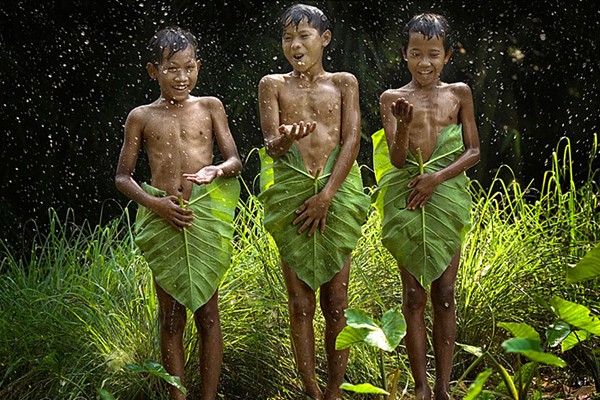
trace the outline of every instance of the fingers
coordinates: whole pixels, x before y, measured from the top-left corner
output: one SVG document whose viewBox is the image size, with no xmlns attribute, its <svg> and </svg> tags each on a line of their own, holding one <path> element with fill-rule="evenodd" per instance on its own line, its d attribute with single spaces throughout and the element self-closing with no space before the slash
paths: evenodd
<svg viewBox="0 0 600 400">
<path fill-rule="evenodd" d="M 286 135 L 292 140 L 298 140 L 303 138 L 315 130 L 316 126 L 316 122 L 307 122 L 302 121 L 289 125 L 280 125 L 278 129 L 280 134 Z"/>
</svg>

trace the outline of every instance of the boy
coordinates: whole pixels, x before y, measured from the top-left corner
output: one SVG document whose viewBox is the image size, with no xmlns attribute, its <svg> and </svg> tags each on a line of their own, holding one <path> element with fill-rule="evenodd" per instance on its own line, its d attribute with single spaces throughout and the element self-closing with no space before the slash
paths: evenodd
<svg viewBox="0 0 600 400">
<path fill-rule="evenodd" d="M 386 90 L 380 97 L 380 108 L 386 140 L 374 136 L 375 160 L 382 151 L 389 151 L 388 167 L 376 165 L 376 173 L 382 190 L 378 201 L 383 212 L 382 241 L 398 261 L 403 285 L 403 311 L 407 324 L 406 347 L 415 384 L 415 399 L 431 399 L 431 393 L 426 374 L 426 336 L 424 313 L 427 297 L 426 291 L 430 288 L 434 319 L 433 330 L 436 376 L 433 394 L 436 400 L 449 398 L 449 385 L 456 330 L 454 298 L 454 287 L 460 255 L 461 238 L 469 224 L 470 197 L 466 187 L 468 182 L 464 171 L 479 161 L 479 142 L 471 90 L 465 83 L 446 84 L 440 80 L 440 74 L 451 55 L 450 27 L 444 17 L 434 14 L 422 14 L 411 18 L 403 32 L 403 55 L 413 79 L 402 88 Z"/>
<path fill-rule="evenodd" d="M 183 332 L 186 324 L 186 306 L 193 312 L 201 342 L 200 351 L 202 392 L 202 400 L 215 399 L 218 385 L 223 351 L 217 299 L 217 288 L 229 264 L 231 245 L 233 214 L 239 193 L 239 184 L 236 179 L 223 179 L 239 175 L 242 167 L 222 103 L 215 97 L 197 97 L 189 95 L 196 84 L 200 63 L 196 56 L 197 42 L 190 32 L 175 27 L 162 29 L 150 41 L 151 60 L 146 67 L 151 78 L 158 81 L 161 96 L 152 103 L 135 108 L 128 116 L 125 125 L 124 142 L 118 163 L 115 182 L 118 189 L 128 197 L 140 205 L 136 219 L 136 241 L 152 270 L 159 306 L 161 356 L 163 365 L 171 375 L 178 376 L 183 384 L 184 364 Z M 132 177 L 142 143 L 145 147 L 150 165 L 152 185 L 139 185 Z M 212 165 L 214 139 L 225 161 L 218 165 Z M 172 399 L 185 399 L 184 394 L 172 385 L 169 389 Z M 215 218 L 218 210 L 224 212 Z"/>
<path fill-rule="evenodd" d="M 335 338 L 345 325 L 344 310 L 347 306 L 347 292 L 351 253 L 361 233 L 360 229 L 369 206 L 369 198 L 364 194 L 360 174 L 355 160 L 359 151 L 360 119 L 357 81 L 352 74 L 343 72 L 331 73 L 325 71 L 322 64 L 323 50 L 332 39 L 328 19 L 320 9 L 298 3 L 287 9 L 281 17 L 283 53 L 293 69 L 291 73 L 267 75 L 259 83 L 259 108 L 266 153 L 273 158 L 264 157 L 261 175 L 261 198 L 265 206 L 264 224 L 278 246 L 287 290 L 293 350 L 304 389 L 311 399 L 340 399 L 342 382 L 348 359 L 348 350 L 335 350 Z M 320 288 L 320 304 L 326 322 L 325 341 L 328 365 L 328 380 L 324 393 L 319 386 L 315 371 L 315 347 L 313 320 L 316 305 L 315 293 Z"/>
</svg>

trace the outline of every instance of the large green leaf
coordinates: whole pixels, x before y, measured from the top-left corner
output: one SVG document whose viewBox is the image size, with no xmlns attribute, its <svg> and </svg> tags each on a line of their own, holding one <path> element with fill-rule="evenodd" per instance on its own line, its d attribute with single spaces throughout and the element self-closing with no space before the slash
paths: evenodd
<svg viewBox="0 0 600 400">
<path fill-rule="evenodd" d="M 599 243 L 591 250 L 573 267 L 567 269 L 567 282 L 579 282 L 596 278 L 600 276 L 600 243 Z"/>
<path fill-rule="evenodd" d="M 468 391 L 463 400 L 473 400 L 478 399 L 484 388 L 484 385 L 492 374 L 493 370 L 489 368 L 478 374 L 474 382 L 469 386 Z"/>
<path fill-rule="evenodd" d="M 356 385 L 344 382 L 340 387 L 341 389 L 357 393 L 368 394 L 376 394 L 389 395 L 389 392 L 383 389 L 374 386 L 368 383 L 358 384 Z"/>
<path fill-rule="evenodd" d="M 135 223 L 136 243 L 142 251 L 158 284 L 175 299 L 192 311 L 196 310 L 210 299 L 219 285 L 230 264 L 233 233 L 233 219 L 240 192 L 239 180 L 232 178 L 219 178 L 206 185 L 194 185 L 189 202 L 186 206 L 194 211 L 194 219 L 191 226 L 180 232 L 174 229 L 160 217 L 144 207 L 139 207 Z M 143 183 L 144 190 L 155 196 L 166 196 L 165 192 Z"/>
<path fill-rule="evenodd" d="M 347 177 L 336 193 L 330 205 L 327 217 L 326 229 L 324 235 L 317 231 L 309 237 L 305 231 L 302 235 L 298 233 L 299 226 L 291 224 L 297 216 L 295 212 L 306 200 L 320 191 L 326 183 L 339 153 L 339 146 L 330 154 L 323 173 L 317 177 L 311 176 L 306 170 L 304 162 L 296 145 L 292 145 L 289 151 L 276 161 L 267 155 L 264 148 L 259 151 L 261 159 L 261 193 L 258 198 L 264 203 L 264 224 L 267 231 L 273 236 L 283 260 L 297 273 L 298 277 L 315 290 L 328 281 L 341 269 L 354 248 L 361 235 L 361 227 L 366 218 L 370 204 L 369 197 L 364 192 L 360 171 L 356 162 Z"/>
<path fill-rule="evenodd" d="M 576 327 L 587 331 L 597 336 L 600 336 L 600 320 L 597 316 L 593 315 L 589 309 L 585 306 L 562 299 L 558 297 L 553 297 L 550 302 L 551 307 L 556 315 L 563 320 Z"/>
<path fill-rule="evenodd" d="M 399 344 L 406 332 L 406 324 L 402 314 L 396 309 L 387 310 L 382 317 L 381 326 L 371 318 L 362 310 L 349 308 L 344 311 L 347 319 L 347 325 L 340 333 L 336 339 L 336 349 L 344 349 L 356 344 L 364 343 L 388 352 L 393 351 Z"/>
<path fill-rule="evenodd" d="M 170 375 L 162 365 L 152 360 L 145 360 L 142 366 L 135 364 L 130 364 L 126 365 L 125 369 L 131 372 L 138 373 L 147 374 L 155 376 L 161 379 L 180 390 L 184 394 L 188 393 L 187 392 L 186 388 L 182 385 L 180 377 L 176 376 Z"/>
<path fill-rule="evenodd" d="M 403 168 L 395 168 L 390 161 L 388 148 L 383 128 L 372 135 L 374 151 L 373 155 L 375 174 L 379 187 L 375 204 L 376 208 L 383 217 L 382 226 L 382 242 L 400 264 L 416 277 L 423 286 L 428 288 L 430 284 L 442 274 L 459 248 L 466 233 L 470 226 L 471 197 L 467 189 L 468 179 L 464 173 L 459 175 L 440 184 L 424 207 L 416 210 L 408 210 L 407 199 L 411 191 L 407 184 L 421 173 L 419 163 L 410 154 Z M 441 170 L 458 158 L 464 150 L 461 125 L 450 125 L 441 132 L 436 146 L 429 160 L 423 164 L 423 173 L 431 173 Z"/>
<path fill-rule="evenodd" d="M 505 340 L 502 344 L 502 347 L 508 352 L 521 354 L 533 361 L 535 361 L 550 365 L 553 365 L 561 367 L 565 367 L 566 363 L 558 357 L 549 353 L 545 353 L 541 347 L 541 344 L 539 340 L 531 339 L 522 337 Z"/>
<path fill-rule="evenodd" d="M 541 338 L 537 331 L 529 325 L 525 323 L 500 322 L 499 322 L 498 326 L 503 328 L 509 331 L 514 337 L 519 338 L 524 338 L 536 340 L 541 343 Z"/>
<path fill-rule="evenodd" d="M 566 322 L 561 320 L 557 320 L 549 326 L 546 330 L 546 334 L 547 342 L 549 347 L 555 347 L 562 343 L 568 336 L 571 332 L 571 326 Z"/>
<path fill-rule="evenodd" d="M 593 336 L 590 332 L 583 330 L 571 331 L 568 336 L 561 342 L 561 351 L 565 352 L 578 345 L 582 342 Z"/>
</svg>

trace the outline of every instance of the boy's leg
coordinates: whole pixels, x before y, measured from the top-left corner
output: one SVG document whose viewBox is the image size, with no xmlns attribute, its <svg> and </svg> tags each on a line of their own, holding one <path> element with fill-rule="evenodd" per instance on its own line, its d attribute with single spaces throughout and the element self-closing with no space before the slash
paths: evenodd
<svg viewBox="0 0 600 400">
<path fill-rule="evenodd" d="M 346 319 L 343 311 L 348 307 L 347 295 L 351 257 L 348 257 L 343 269 L 339 272 L 328 282 L 323 285 L 320 290 L 320 304 L 326 323 L 325 342 L 328 364 L 328 379 L 324 399 L 327 400 L 335 400 L 343 398 L 339 387 L 342 383 L 348 361 L 349 349 L 341 350 L 336 350 L 335 347 L 336 338 L 346 325 Z"/>
<path fill-rule="evenodd" d="M 427 350 L 427 337 L 424 318 L 424 313 L 427 299 L 427 295 L 425 290 L 411 273 L 402 267 L 400 268 L 403 290 L 403 300 L 402 311 L 406 321 L 407 327 L 407 332 L 405 338 L 405 342 L 410 365 L 415 385 L 415 399 L 419 400 L 431 398 L 431 391 L 427 379 L 426 370 L 427 360 L 426 356 Z"/>
<path fill-rule="evenodd" d="M 171 296 L 167 293 L 154 281 L 157 296 L 159 304 L 159 324 L 160 346 L 162 363 L 166 370 L 170 375 L 177 376 L 181 379 L 181 383 L 184 384 L 184 371 L 185 363 L 183 343 L 183 335 L 186 323 L 186 309 Z M 169 390 L 171 399 L 176 400 L 185 399 L 183 393 L 173 386 L 169 385 Z"/>
<path fill-rule="evenodd" d="M 436 378 L 434 390 L 434 399 L 441 400 L 449 399 L 450 390 L 449 386 L 455 342 L 456 330 L 456 324 L 454 290 L 460 256 L 460 249 L 452 259 L 447 269 L 437 280 L 432 283 L 431 290 L 431 297 L 433 309 L 433 340 L 435 356 L 435 360 Z"/>
<path fill-rule="evenodd" d="M 317 383 L 315 367 L 315 345 L 313 325 L 313 319 L 316 305 L 315 294 L 313 290 L 304 282 L 298 278 L 295 272 L 282 261 L 283 273 L 285 279 L 288 296 L 288 306 L 290 315 L 290 319 L 292 342 L 294 354 L 301 379 L 307 394 L 311 399 L 323 399 L 323 394 Z"/>
<path fill-rule="evenodd" d="M 218 305 L 218 291 L 216 291 L 210 300 L 196 311 L 194 316 L 198 333 L 200 337 L 200 368 L 202 388 L 202 400 L 212 400 L 216 399 L 223 356 L 223 346 Z"/>
</svg>

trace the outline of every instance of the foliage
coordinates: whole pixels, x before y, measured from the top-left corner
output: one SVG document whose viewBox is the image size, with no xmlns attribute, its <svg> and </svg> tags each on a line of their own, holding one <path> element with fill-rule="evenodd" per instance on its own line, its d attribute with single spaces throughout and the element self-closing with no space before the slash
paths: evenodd
<svg viewBox="0 0 600 400">
<path fill-rule="evenodd" d="M 49 398 L 58 400 L 93 399 L 102 390 L 117 398 L 154 400 L 167 398 L 165 381 L 150 375 L 146 381 L 125 370 L 127 364 L 143 365 L 144 360 L 159 360 L 156 302 L 149 269 L 133 241 L 129 213 L 104 225 L 74 224 L 72 212 L 62 216 L 51 210 L 48 218 L 52 223 L 45 237 L 39 236 L 25 259 L 4 248 L 0 264 L 0 398 L 10 400 Z M 498 181 L 487 191 L 474 185 L 473 227 L 466 237 L 457 284 L 458 342 L 470 344 L 493 356 L 514 380 L 520 369 L 511 370 L 517 355 L 502 350 L 497 321 L 525 322 L 538 332 L 556 322 L 548 310 L 550 301 L 555 297 L 583 306 L 597 315 L 600 308 L 599 280 L 565 284 L 566 266 L 575 265 L 598 241 L 597 189 L 594 174 L 584 182 L 576 183 L 570 169 L 570 149 L 566 140 L 561 142 L 541 189 Z M 262 225 L 263 207 L 247 188 L 248 195 L 239 206 L 235 221 L 232 263 L 219 290 L 225 350 L 220 392 L 229 400 L 273 398 L 281 400 L 295 399 L 301 391 L 290 344 L 285 286 L 280 272 L 279 257 L 275 244 Z M 349 292 L 350 307 L 363 310 L 368 315 L 379 315 L 401 303 L 401 286 L 395 260 L 380 243 L 381 221 L 376 211 L 370 212 L 353 256 Z M 380 382 L 380 362 L 368 346 L 354 346 L 346 375 L 347 382 Z M 471 369 L 475 356 L 465 350 L 457 352 L 453 372 L 463 382 L 485 381 L 488 387 L 502 385 L 496 373 L 485 379 L 487 368 L 496 368 L 487 357 Z M 185 383 L 191 398 L 199 389 L 197 343 L 194 324 L 189 320 L 185 338 L 187 362 Z M 402 343 L 392 357 L 384 359 L 384 370 L 402 369 L 398 377 L 398 396 L 411 384 Z M 598 336 L 591 335 L 563 355 L 570 373 L 586 374 L 574 352 L 598 346 Z M 319 312 L 315 320 L 317 342 L 317 368 L 320 381 L 327 377 L 322 339 L 325 324 Z M 557 323 L 555 330 L 565 332 L 572 328 Z M 576 326 L 577 337 L 582 338 L 584 328 Z M 356 393 L 353 398 L 362 399 L 369 395 Z"/>
<path fill-rule="evenodd" d="M 474 362 L 474 366 L 485 357 L 491 361 L 503 381 L 494 392 L 483 389 L 484 385 L 491 376 L 491 370 L 487 369 L 478 375 L 474 383 L 469 389 L 465 398 L 474 398 L 479 395 L 483 396 L 488 394 L 505 397 L 515 400 L 521 400 L 530 398 L 529 391 L 534 378 L 538 371 L 538 363 L 563 367 L 567 366 L 565 362 L 552 354 L 544 352 L 539 334 L 530 325 L 523 323 L 510 323 L 502 322 L 497 325 L 509 331 L 514 337 L 503 342 L 502 346 L 507 353 L 517 353 L 517 362 L 516 373 L 513 377 L 502 364 L 489 351 L 483 352 L 482 349 L 470 350 L 479 357 Z M 519 355 L 523 355 L 533 361 L 522 365 Z"/>
<path fill-rule="evenodd" d="M 399 344 L 406 333 L 406 323 L 400 311 L 396 309 L 392 309 L 385 312 L 382 316 L 380 323 L 367 316 L 365 312 L 358 309 L 349 308 L 345 310 L 345 315 L 347 319 L 347 326 L 337 335 L 335 346 L 338 350 L 345 349 L 358 344 L 365 344 L 379 349 L 379 362 L 382 388 L 375 387 L 369 384 L 360 384 L 356 385 L 345 383 L 340 388 L 359 393 L 381 394 L 388 395 L 389 400 L 395 398 L 395 391 L 389 394 L 386 379 L 386 373 L 384 369 L 383 352 L 393 352 Z M 392 387 L 397 386 L 398 370 L 393 373 L 395 377 Z"/>
</svg>

